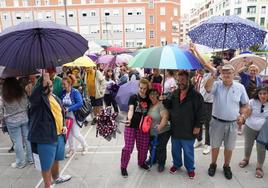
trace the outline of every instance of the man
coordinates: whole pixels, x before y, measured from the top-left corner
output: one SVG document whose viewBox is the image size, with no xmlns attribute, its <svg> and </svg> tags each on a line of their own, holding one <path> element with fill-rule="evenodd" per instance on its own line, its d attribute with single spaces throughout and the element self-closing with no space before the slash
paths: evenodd
<svg viewBox="0 0 268 188">
<path fill-rule="evenodd" d="M 183 164 L 181 154 L 183 149 L 184 155 L 184 165 L 187 170 L 189 178 L 193 179 L 195 175 L 194 158 L 194 146 L 195 139 L 198 134 L 203 123 L 204 116 L 203 105 L 203 98 L 200 93 L 198 93 L 190 83 L 190 74 L 186 71 L 180 71 L 177 78 L 178 84 L 178 88 L 172 93 L 171 98 L 163 101 L 164 105 L 169 109 L 172 134 L 171 140 L 172 144 L 172 149 L 173 165 L 170 169 L 170 173 L 174 174 Z M 159 99 L 164 99 L 164 96 Z"/>
<path fill-rule="evenodd" d="M 95 125 L 97 121 L 96 118 L 97 114 L 99 114 L 101 109 L 103 108 L 103 99 L 105 92 L 106 87 L 106 83 L 104 75 L 102 73 L 103 69 L 103 65 L 101 64 L 97 64 L 97 69 L 93 68 L 94 69 L 91 68 L 87 70 L 87 88 L 88 96 L 90 96 L 91 103 L 93 108 L 93 113 L 94 117 L 91 123 L 91 125 Z"/>
<path fill-rule="evenodd" d="M 230 167 L 230 163 L 232 155 L 232 152 L 235 147 L 237 131 L 237 125 L 240 126 L 242 125 L 244 120 L 243 117 L 238 114 L 244 110 L 249 101 L 246 91 L 243 85 L 239 83 L 233 81 L 235 74 L 235 70 L 233 66 L 229 64 L 227 64 L 222 67 L 221 72 L 221 76 L 222 80 L 216 81 L 218 75 L 212 75 L 207 82 L 205 86 L 206 91 L 212 94 L 214 98 L 213 97 L 212 119 L 210 123 L 210 139 L 212 150 L 212 161 L 208 170 L 209 176 L 214 176 L 216 171 L 217 165 L 217 160 L 220 146 L 221 147 L 223 141 L 224 143 L 224 163 L 223 168 L 224 174 L 227 179 L 232 179 L 232 172 Z"/>
</svg>

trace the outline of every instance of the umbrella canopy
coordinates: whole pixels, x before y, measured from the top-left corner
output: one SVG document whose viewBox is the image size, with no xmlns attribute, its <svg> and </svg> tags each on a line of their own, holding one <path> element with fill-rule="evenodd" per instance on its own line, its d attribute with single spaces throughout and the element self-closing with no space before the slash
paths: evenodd
<svg viewBox="0 0 268 188">
<path fill-rule="evenodd" d="M 97 64 L 104 64 L 104 67 L 107 68 L 108 68 L 108 67 L 113 69 L 117 66 L 116 61 L 116 56 L 112 55 L 102 55 L 104 56 L 100 56 L 97 61 Z"/>
<path fill-rule="evenodd" d="M 68 67 L 94 67 L 97 65 L 88 57 L 82 56 L 84 57 L 81 57 L 77 59 L 73 62 L 68 63 L 63 65 L 63 66 Z"/>
<path fill-rule="evenodd" d="M 117 46 L 109 46 L 111 47 L 107 47 L 106 50 L 107 51 L 114 53 L 122 53 L 127 52 L 130 50 Z"/>
<path fill-rule="evenodd" d="M 2 49 L 0 52 L 0 65 L 21 70 L 32 70 L 49 68 L 59 66 L 65 63 L 73 61 L 77 58 L 83 55 L 87 48 L 87 40 L 80 35 L 69 28 L 65 26 L 56 24 L 55 22 L 47 21 L 36 21 L 30 22 L 23 22 L 15 26 L 10 27 L 4 30 L 0 35 L 0 48 Z"/>
<path fill-rule="evenodd" d="M 237 56 L 230 60 L 230 64 L 232 64 L 236 70 L 238 70 L 242 68 L 245 64 L 246 63 L 251 62 L 257 66 L 259 67 L 260 72 L 266 68 L 267 67 L 267 63 L 265 59 L 264 59 L 259 56 L 255 55 L 251 53 L 244 53 Z"/>
<path fill-rule="evenodd" d="M 7 78 L 12 77 L 25 76 L 37 74 L 41 73 L 40 72 L 36 70 L 26 71 L 19 70 L 15 69 L 8 68 L 3 66 L 0 66 L 0 78 Z"/>
<path fill-rule="evenodd" d="M 117 93 L 116 98 L 115 98 L 118 105 L 121 111 L 127 112 L 128 110 L 128 103 L 130 96 L 136 94 L 138 92 L 139 82 L 138 80 L 133 80 L 135 81 L 130 81 L 120 86 L 120 87 Z"/>
<path fill-rule="evenodd" d="M 138 54 L 129 62 L 128 66 L 134 68 L 148 68 L 167 69 L 183 69 L 188 70 L 197 69 L 201 69 L 203 68 L 199 61 L 190 51 L 181 49 L 177 46 L 173 46 L 169 45 L 168 46 L 160 47 L 155 47 L 144 50 L 143 50 Z"/>
<path fill-rule="evenodd" d="M 128 62 L 134 57 L 128 54 L 120 54 L 118 55 L 104 55 L 99 57 L 97 61 L 97 63 L 108 64 L 110 64 L 108 65 L 114 67 L 116 66 L 124 63 L 128 64 Z"/>
<path fill-rule="evenodd" d="M 105 49 L 101 47 L 101 45 L 93 41 L 89 41 L 88 44 L 88 49 L 89 53 L 90 53 L 93 54 L 91 53 L 99 54 Z"/>
<path fill-rule="evenodd" d="M 194 43 L 201 44 L 213 48 L 220 48 L 245 49 L 249 47 L 254 45 L 263 43 L 267 32 L 263 29 L 259 27 L 256 23 L 247 19 L 243 19 L 237 16 L 213 16 L 191 30 L 188 34 L 191 39 Z"/>
</svg>

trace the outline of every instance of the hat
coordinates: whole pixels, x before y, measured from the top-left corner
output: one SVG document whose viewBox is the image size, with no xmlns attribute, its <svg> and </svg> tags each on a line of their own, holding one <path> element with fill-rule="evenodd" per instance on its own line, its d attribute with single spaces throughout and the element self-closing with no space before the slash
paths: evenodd
<svg viewBox="0 0 268 188">
<path fill-rule="evenodd" d="M 231 70 L 235 71 L 235 68 L 230 64 L 224 64 L 226 65 L 222 66 L 222 70 Z"/>
</svg>

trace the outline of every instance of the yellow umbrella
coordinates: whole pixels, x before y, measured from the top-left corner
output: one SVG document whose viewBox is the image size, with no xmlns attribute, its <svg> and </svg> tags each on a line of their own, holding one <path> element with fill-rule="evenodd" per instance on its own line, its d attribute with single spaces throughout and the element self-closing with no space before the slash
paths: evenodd
<svg viewBox="0 0 268 188">
<path fill-rule="evenodd" d="M 65 67 L 94 67 L 97 65 L 89 58 L 84 56 L 82 57 L 81 57 L 72 62 L 62 65 Z"/>
</svg>

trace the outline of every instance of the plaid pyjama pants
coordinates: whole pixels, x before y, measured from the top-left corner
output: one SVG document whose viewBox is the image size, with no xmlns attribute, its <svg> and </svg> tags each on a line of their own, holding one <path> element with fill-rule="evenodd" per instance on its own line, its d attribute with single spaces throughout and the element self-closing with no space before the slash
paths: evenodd
<svg viewBox="0 0 268 188">
<path fill-rule="evenodd" d="M 136 145 L 138 152 L 138 165 L 143 165 L 147 157 L 147 155 L 149 147 L 149 133 L 144 133 L 139 129 L 132 128 L 128 127 L 125 127 L 124 134 L 125 145 L 123 149 L 122 148 L 121 161 L 121 168 L 127 168 L 130 158 L 132 152 L 134 148 L 135 141 L 136 141 Z"/>
</svg>

